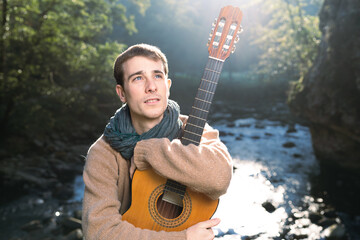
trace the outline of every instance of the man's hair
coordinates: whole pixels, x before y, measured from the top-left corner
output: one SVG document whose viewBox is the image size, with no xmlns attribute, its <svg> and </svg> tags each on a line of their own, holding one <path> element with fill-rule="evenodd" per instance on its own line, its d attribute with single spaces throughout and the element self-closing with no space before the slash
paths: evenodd
<svg viewBox="0 0 360 240">
<path fill-rule="evenodd" d="M 119 55 L 116 59 L 114 65 L 114 76 L 117 84 L 121 85 L 123 88 L 124 84 L 124 73 L 123 64 L 128 60 L 132 58 L 137 56 L 141 56 L 149 58 L 155 61 L 161 60 L 163 64 L 165 73 L 165 75 L 168 75 L 168 64 L 167 59 L 164 53 L 162 53 L 160 49 L 158 47 L 146 44 L 138 44 L 130 47 Z"/>
</svg>

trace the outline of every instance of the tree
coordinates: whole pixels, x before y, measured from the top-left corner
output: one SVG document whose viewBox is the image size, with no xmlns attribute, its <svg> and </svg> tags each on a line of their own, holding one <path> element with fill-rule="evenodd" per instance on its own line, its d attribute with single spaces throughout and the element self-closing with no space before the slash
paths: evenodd
<svg viewBox="0 0 360 240">
<path fill-rule="evenodd" d="M 283 80 L 288 81 L 301 79 L 311 66 L 316 56 L 321 34 L 319 30 L 319 20 L 317 14 L 322 2 L 321 0 L 267 0 L 263 1 L 257 1 L 253 7 L 261 7 L 261 13 L 264 17 L 262 23 L 255 28 L 255 43 L 259 48 L 263 50 L 258 66 L 255 68 L 259 78 Z"/>
<path fill-rule="evenodd" d="M 1 85 L 0 121 L 3 141 L 10 136 L 20 136 L 27 139 L 47 137 L 51 132 L 71 132 L 75 134 L 85 125 L 92 125 L 99 121 L 99 112 L 104 103 L 114 102 L 114 95 L 111 90 L 112 78 L 112 65 L 115 57 L 125 45 L 109 39 L 113 24 L 118 23 L 130 33 L 136 32 L 133 16 L 128 15 L 126 7 L 114 0 L 30 0 L 26 1 L 18 0 L 3 0 L 1 6 L 1 37 L 0 41 L 1 55 L 0 77 Z M 144 11 L 148 5 L 142 5 L 136 0 L 132 0 L 139 11 Z"/>
</svg>

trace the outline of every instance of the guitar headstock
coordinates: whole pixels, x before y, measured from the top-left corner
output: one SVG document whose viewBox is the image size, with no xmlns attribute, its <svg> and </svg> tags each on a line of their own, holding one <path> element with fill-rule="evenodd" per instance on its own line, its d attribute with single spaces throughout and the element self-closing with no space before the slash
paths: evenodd
<svg viewBox="0 0 360 240">
<path fill-rule="evenodd" d="M 235 52 L 235 44 L 239 39 L 238 35 L 242 30 L 240 23 L 242 19 L 242 14 L 241 10 L 237 7 L 227 6 L 222 8 L 218 17 L 213 24 L 213 28 L 209 39 L 208 46 L 209 56 L 219 59 L 224 60 L 229 57 L 230 53 Z"/>
</svg>

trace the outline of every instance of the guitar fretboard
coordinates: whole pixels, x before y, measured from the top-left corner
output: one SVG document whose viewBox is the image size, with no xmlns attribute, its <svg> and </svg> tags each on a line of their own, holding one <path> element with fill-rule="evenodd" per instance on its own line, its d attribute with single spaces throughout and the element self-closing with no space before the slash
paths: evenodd
<svg viewBox="0 0 360 240">
<path fill-rule="evenodd" d="M 191 143 L 197 145 L 199 145 L 204 128 L 214 95 L 218 82 L 223 65 L 224 61 L 220 59 L 209 57 L 208 61 L 205 68 L 204 73 L 199 86 L 188 120 L 185 127 L 183 135 L 181 139 L 182 144 L 187 145 Z"/>
<path fill-rule="evenodd" d="M 204 73 L 202 78 L 193 104 L 192 109 L 185 127 L 181 140 L 182 144 L 187 145 L 191 143 L 197 145 L 199 145 L 213 98 L 218 82 L 223 65 L 224 61 L 216 58 L 209 57 L 208 61 L 205 68 Z M 183 197 L 185 193 L 186 186 L 172 180 L 168 179 L 165 188 L 167 191 L 174 192 Z"/>
</svg>

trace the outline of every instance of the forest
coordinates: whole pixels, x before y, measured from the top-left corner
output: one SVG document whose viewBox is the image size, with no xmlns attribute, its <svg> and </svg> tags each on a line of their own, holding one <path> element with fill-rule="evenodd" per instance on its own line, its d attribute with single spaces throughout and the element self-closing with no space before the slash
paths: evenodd
<svg viewBox="0 0 360 240">
<path fill-rule="evenodd" d="M 206 1 L 197 1 L 193 4 L 188 1 L 129 1 L 125 3 L 121 1 L 54 1 L 4 1 L 2 6 L 1 51 L 1 111 L 2 145 L 20 152 L 33 151 L 34 142 L 46 142 L 51 135 L 58 134 L 65 138 L 87 138 L 89 133 L 98 135 L 100 130 L 119 104 L 114 89 L 114 81 L 112 75 L 112 66 L 115 58 L 126 46 L 144 42 L 158 46 L 163 50 L 169 59 L 170 77 L 174 80 L 173 95 L 177 98 L 186 98 L 183 91 L 175 91 L 193 86 L 195 90 L 202 73 L 208 55 L 206 44 L 212 23 L 222 3 L 214 1 L 211 5 Z M 226 92 L 235 87 L 226 87 L 234 84 L 253 89 L 258 99 L 265 95 L 280 96 L 284 94 L 290 82 L 295 81 L 302 77 L 315 58 L 320 36 L 317 13 L 321 5 L 321 1 L 287 1 L 243 1 L 244 19 L 242 23 L 245 30 L 234 54 L 225 66 L 222 76 L 222 90 Z M 266 89 L 265 85 L 271 87 L 270 91 Z"/>
<path fill-rule="evenodd" d="M 207 44 L 212 25 L 221 8 L 228 5 L 239 7 L 243 13 L 241 34 L 234 53 L 225 61 L 208 121 L 218 129 L 221 138 L 228 147 L 234 162 L 234 184 L 224 202 L 231 210 L 220 207 L 218 216 L 229 219 L 218 230 L 217 239 L 336 239 L 355 239 L 359 236 L 360 195 L 357 190 L 360 185 L 360 147 L 360 110 L 357 104 L 360 100 L 359 68 L 360 4 L 351 0 L 165 0 L 2 0 L 0 16 L 0 191 L 7 193 L 0 199 L 0 239 L 82 239 L 81 222 L 81 202 L 84 187 L 81 178 L 88 147 L 103 133 L 104 128 L 121 104 L 115 90 L 116 84 L 113 75 L 113 63 L 119 54 L 133 44 L 145 43 L 157 46 L 165 53 L 169 63 L 169 77 L 172 81 L 170 98 L 178 102 L 183 114 L 189 114 L 192 102 L 209 56 Z M 242 211 L 250 211 L 257 221 L 242 216 Z M 249 190 L 258 188 L 264 195 L 257 195 Z M 223 214 L 227 211 L 234 212 L 236 217 Z M 10 223 L 11 227 L 6 228 L 4 223 Z M 239 194 L 250 196 L 240 198 Z"/>
</svg>

